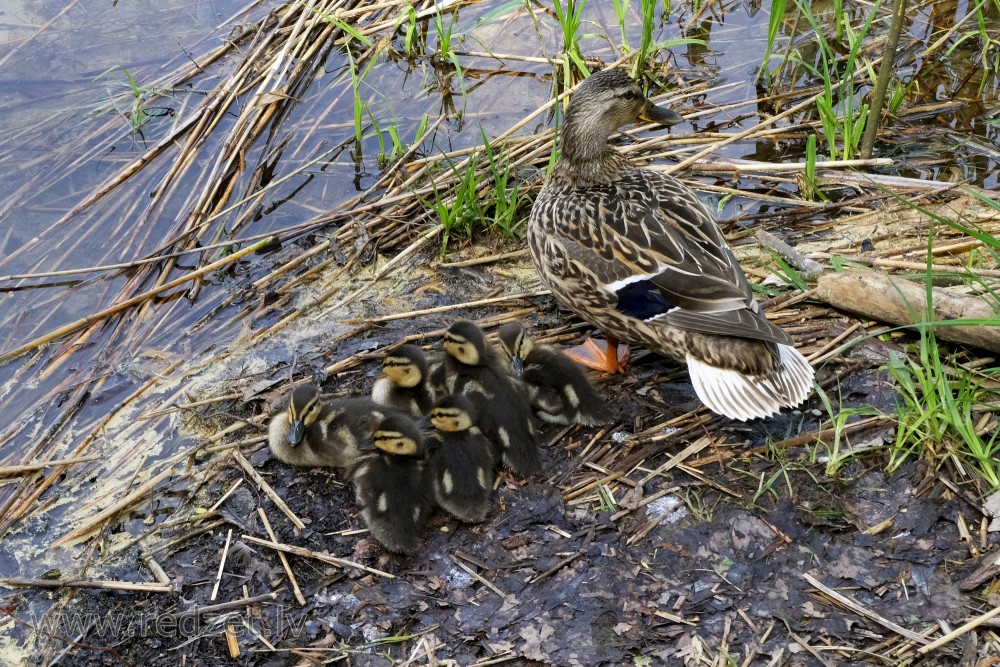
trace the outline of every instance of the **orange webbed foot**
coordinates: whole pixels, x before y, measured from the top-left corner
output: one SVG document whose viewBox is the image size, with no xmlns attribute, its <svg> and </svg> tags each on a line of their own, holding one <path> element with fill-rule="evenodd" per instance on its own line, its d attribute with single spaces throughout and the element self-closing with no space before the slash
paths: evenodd
<svg viewBox="0 0 1000 667">
<path fill-rule="evenodd" d="M 628 345 L 620 344 L 612 339 L 606 340 L 596 340 L 588 338 L 584 343 L 578 346 L 564 350 L 565 354 L 570 357 L 573 361 L 591 369 L 611 374 L 624 373 L 624 368 L 630 357 L 630 350 Z"/>
</svg>

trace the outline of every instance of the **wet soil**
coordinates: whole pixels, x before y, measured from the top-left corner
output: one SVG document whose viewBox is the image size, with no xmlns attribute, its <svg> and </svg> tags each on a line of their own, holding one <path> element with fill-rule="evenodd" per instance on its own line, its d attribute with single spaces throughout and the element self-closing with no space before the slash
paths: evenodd
<svg viewBox="0 0 1000 667">
<path fill-rule="evenodd" d="M 600 467 L 588 447 L 597 430 L 574 430 L 546 447 L 544 474 L 528 480 L 503 477 L 485 523 L 465 526 L 440 513 L 430 522 L 421 552 L 409 557 L 387 555 L 363 533 L 349 483 L 335 470 L 293 469 L 272 458 L 265 445 L 246 455 L 307 526 L 299 532 L 249 478 L 219 507 L 226 524 L 188 539 L 156 556 L 179 592 L 156 594 L 80 591 L 63 612 L 122 620 L 124 628 L 111 633 L 99 623 L 76 635 L 61 631 L 38 644 L 67 650 L 58 664 L 275 665 L 339 662 L 358 665 L 439 664 L 615 665 L 776 664 L 786 665 L 899 664 L 913 658 L 896 632 L 831 602 L 804 577 L 808 574 L 885 619 L 915 632 L 958 624 L 978 605 L 958 586 L 977 566 L 979 512 L 946 480 L 914 461 L 887 477 L 885 453 L 876 449 L 827 477 L 816 445 L 782 446 L 819 427 L 815 397 L 802 411 L 746 425 L 718 418 L 664 439 L 631 440 L 630 435 L 698 405 L 684 373 L 671 362 L 641 354 L 627 376 L 601 384 L 618 415 Z M 308 604 L 298 605 L 275 551 L 240 539 L 243 534 L 266 537 L 256 507 L 267 513 L 280 542 L 332 554 L 395 575 L 389 578 L 293 555 L 288 559 Z M 892 395 L 870 351 L 860 345 L 850 356 L 863 364 L 840 387 L 844 408 L 873 404 L 891 410 Z M 323 389 L 347 393 L 365 390 L 376 367 L 374 362 L 359 372 L 327 379 Z M 211 478 L 203 492 L 206 506 L 215 502 L 243 472 L 233 464 Z M 663 474 L 650 474 L 706 434 L 714 437 L 712 445 Z M 936 651 L 921 664 L 960 664 L 967 638 Z M 271 594 L 276 596 L 219 612 L 195 613 L 199 607 Z M 216 600 L 210 599 L 228 529 L 233 537 Z M 133 547 L 119 566 L 124 578 L 143 568 L 139 548 Z M 48 593 L 32 590 L 10 601 L 23 613 Z M 276 393 L 231 408 L 249 414 L 266 409 Z M 555 304 L 543 298 L 533 324 L 555 320 Z M 601 481 L 616 489 L 613 500 L 584 488 Z M 977 543 L 962 542 L 957 525 L 964 515 Z M 228 625 L 242 654 L 232 660 L 224 635 Z M 857 444 L 892 435 L 877 429 L 854 436 Z M 542 442 L 550 442 L 563 432 L 549 427 Z M 611 486 L 606 473 L 630 473 Z M 436 327 L 446 320 L 430 318 L 420 326 Z M 376 336 L 396 335 L 397 324 Z"/>
</svg>

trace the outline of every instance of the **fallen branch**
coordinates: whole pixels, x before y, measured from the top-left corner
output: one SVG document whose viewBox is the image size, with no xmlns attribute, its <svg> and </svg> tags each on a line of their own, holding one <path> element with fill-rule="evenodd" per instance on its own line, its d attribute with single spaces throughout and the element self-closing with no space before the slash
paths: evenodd
<svg viewBox="0 0 1000 667">
<path fill-rule="evenodd" d="M 815 292 L 815 297 L 835 308 L 857 314 L 866 318 L 903 326 L 923 324 L 923 315 L 927 312 L 925 287 L 914 282 L 872 271 L 848 270 L 842 273 L 827 273 L 819 278 Z M 971 319 L 1000 321 L 992 308 L 978 297 L 958 296 L 940 288 L 932 288 L 933 311 L 928 319 L 936 336 L 941 339 L 982 348 L 1000 353 L 1000 326 L 956 325 L 942 324 L 949 321 Z"/>
</svg>

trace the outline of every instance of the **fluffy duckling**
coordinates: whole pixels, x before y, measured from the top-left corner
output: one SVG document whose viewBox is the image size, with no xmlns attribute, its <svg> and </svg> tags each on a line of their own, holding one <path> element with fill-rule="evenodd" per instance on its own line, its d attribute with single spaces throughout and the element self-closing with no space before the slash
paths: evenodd
<svg viewBox="0 0 1000 667">
<path fill-rule="evenodd" d="M 420 349 L 413 345 L 403 345 L 386 355 L 383 361 L 383 377 L 378 378 L 373 385 L 371 397 L 377 403 L 394 407 L 409 413 L 414 418 L 419 419 L 428 413 L 434 404 L 434 391 L 428 381 L 428 365 L 426 357 Z"/>
<path fill-rule="evenodd" d="M 648 349 L 686 363 L 695 391 L 710 410 L 738 420 L 761 418 L 801 403 L 812 391 L 814 371 L 788 334 L 767 320 L 756 301 L 745 274 L 710 211 L 690 188 L 671 176 L 637 167 L 607 141 L 620 126 L 641 120 L 672 126 L 684 118 L 647 100 L 640 86 L 623 69 L 613 68 L 593 74 L 572 95 L 560 133 L 561 155 L 533 204 L 527 229 L 528 246 L 543 282 L 564 306 L 604 332 L 609 342 L 604 348 L 592 344 L 574 352 L 581 362 L 599 370 L 621 371 L 617 341 L 645 345 Z"/>
<path fill-rule="evenodd" d="M 447 395 L 446 381 L 445 360 L 448 355 L 440 351 L 433 351 L 427 355 L 428 371 L 428 383 L 434 392 L 436 397 Z"/>
<path fill-rule="evenodd" d="M 430 418 L 437 432 L 429 447 L 428 464 L 436 502 L 450 514 L 464 522 L 475 523 L 482 521 L 488 512 L 490 496 L 494 480 L 494 460 L 489 443 L 475 423 L 475 409 L 471 401 L 463 395 L 454 394 L 445 397 L 438 402 L 431 411 Z"/>
<path fill-rule="evenodd" d="M 491 443 L 495 459 L 502 462 L 518 474 L 531 475 L 541 469 L 541 459 L 527 395 L 505 369 L 506 365 L 498 352 L 487 342 L 481 329 L 470 321 L 462 320 L 453 324 L 445 334 L 443 346 L 448 355 L 445 362 L 446 384 L 449 392 L 463 394 L 469 398 L 478 416 L 478 425 Z"/>
<path fill-rule="evenodd" d="M 369 441 L 376 426 L 390 413 L 395 414 L 396 410 L 376 403 L 366 398 L 324 399 L 316 385 L 302 385 L 294 389 L 285 410 L 274 416 L 269 425 L 269 445 L 273 454 L 284 463 L 300 466 L 328 466 L 346 468 L 353 464 L 360 456 L 359 446 Z"/>
<path fill-rule="evenodd" d="M 397 553 L 413 553 L 418 549 L 423 528 L 432 511 L 433 503 L 430 482 L 424 462 L 424 447 L 422 435 L 414 422 L 405 415 L 397 414 L 386 418 L 375 428 L 372 443 L 376 451 L 362 457 L 349 475 L 355 487 L 356 499 L 362 517 L 374 538 L 388 550 Z"/>
<path fill-rule="evenodd" d="M 591 426 L 608 422 L 611 416 L 607 404 L 589 381 L 581 368 L 563 353 L 553 347 L 534 345 L 521 323 L 510 323 L 500 328 L 498 332 L 501 347 L 511 360 L 515 376 L 519 377 L 527 386 L 531 403 L 540 418 L 551 423 L 563 424 L 576 423 Z"/>
</svg>

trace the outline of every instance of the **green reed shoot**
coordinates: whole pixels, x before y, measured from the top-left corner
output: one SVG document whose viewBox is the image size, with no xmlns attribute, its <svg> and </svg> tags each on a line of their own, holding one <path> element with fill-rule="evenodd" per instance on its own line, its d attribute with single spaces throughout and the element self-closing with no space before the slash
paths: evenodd
<svg viewBox="0 0 1000 667">
<path fill-rule="evenodd" d="M 532 198 L 522 191 L 521 186 L 511 175 L 509 163 L 500 164 L 501 156 L 495 153 L 484 131 L 481 127 L 481 135 L 493 183 L 491 194 L 492 200 L 484 207 L 492 230 L 500 232 L 507 240 L 519 237 L 526 224 L 527 216 L 532 204 Z"/>
<path fill-rule="evenodd" d="M 579 41 L 580 37 L 579 33 L 582 23 L 583 10 L 587 0 L 554 0 L 554 10 L 563 33 L 562 74 L 562 81 L 565 88 L 572 87 L 572 68 L 576 67 L 582 76 L 587 76 L 589 72 L 581 54 Z"/>
</svg>

